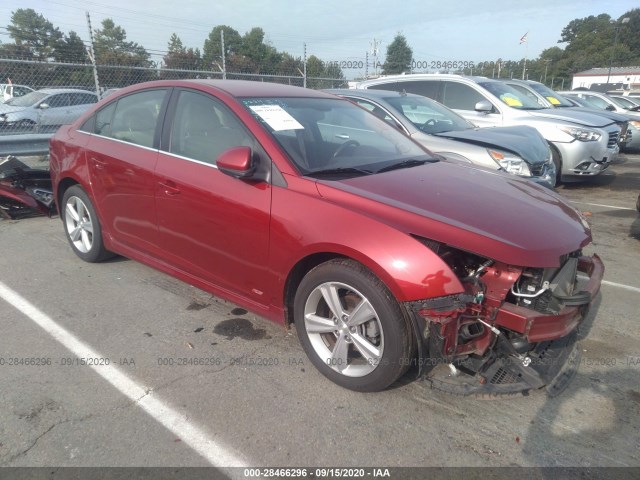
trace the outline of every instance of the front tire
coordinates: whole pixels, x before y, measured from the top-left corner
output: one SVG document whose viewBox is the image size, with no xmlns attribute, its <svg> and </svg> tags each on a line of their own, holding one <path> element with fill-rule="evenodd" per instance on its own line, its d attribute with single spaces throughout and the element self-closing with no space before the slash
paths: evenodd
<svg viewBox="0 0 640 480">
<path fill-rule="evenodd" d="M 294 314 L 296 327 L 300 341 L 309 359 L 321 373 L 338 385 L 353 390 L 366 392 L 383 390 L 403 375 L 411 362 L 414 346 L 414 341 L 409 322 L 402 308 L 382 282 L 361 264 L 348 259 L 335 259 L 322 264 L 311 270 L 300 283 L 294 299 Z"/>
<path fill-rule="evenodd" d="M 63 194 L 61 214 L 67 238 L 73 250 L 82 260 L 92 263 L 99 262 L 114 255 L 105 249 L 102 237 L 101 227 L 93 205 L 85 191 L 78 185 L 73 185 Z"/>
</svg>

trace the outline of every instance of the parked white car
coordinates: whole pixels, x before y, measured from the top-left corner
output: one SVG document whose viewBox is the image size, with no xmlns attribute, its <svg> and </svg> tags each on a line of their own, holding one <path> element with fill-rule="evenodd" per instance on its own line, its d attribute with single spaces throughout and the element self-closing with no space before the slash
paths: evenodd
<svg viewBox="0 0 640 480">
<path fill-rule="evenodd" d="M 20 97 L 25 95 L 35 90 L 27 86 L 21 85 L 17 85 L 10 83 L 2 83 L 0 86 L 0 104 L 5 102 L 10 99 L 16 97 Z"/>
</svg>

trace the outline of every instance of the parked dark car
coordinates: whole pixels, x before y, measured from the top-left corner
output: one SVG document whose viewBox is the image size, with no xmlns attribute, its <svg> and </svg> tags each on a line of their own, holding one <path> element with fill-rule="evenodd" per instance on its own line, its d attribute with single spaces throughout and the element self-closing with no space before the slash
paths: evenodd
<svg viewBox="0 0 640 480">
<path fill-rule="evenodd" d="M 555 393 L 569 376 L 565 367 L 577 358 L 576 331 L 600 286 L 604 268 L 598 256 L 584 256 L 580 250 L 591 242 L 590 228 L 582 215 L 555 192 L 510 174 L 437 160 L 430 151 L 353 103 L 325 93 L 286 85 L 241 81 L 165 80 L 129 86 L 103 100 L 72 125 L 62 127 L 51 140 L 51 176 L 65 234 L 75 254 L 89 263 L 103 260 L 115 253 L 135 259 L 285 325 L 295 324 L 301 344 L 317 369 L 337 384 L 363 392 L 387 388 L 416 363 L 432 386 L 460 394 L 518 392 L 547 386 Z"/>
</svg>

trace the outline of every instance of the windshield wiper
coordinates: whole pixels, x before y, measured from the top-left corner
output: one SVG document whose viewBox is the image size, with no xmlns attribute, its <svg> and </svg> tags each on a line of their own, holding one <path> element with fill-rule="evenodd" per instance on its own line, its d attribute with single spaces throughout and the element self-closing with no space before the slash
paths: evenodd
<svg viewBox="0 0 640 480">
<path fill-rule="evenodd" d="M 384 167 L 375 173 L 381 173 L 393 170 L 418 166 L 422 165 L 426 163 L 434 163 L 440 161 L 436 158 L 432 158 L 431 157 L 424 159 L 410 159 L 398 162 Z"/>
<path fill-rule="evenodd" d="M 360 174 L 369 175 L 373 173 L 373 172 L 369 170 L 352 167 L 337 167 L 339 168 L 334 168 L 319 170 L 312 171 L 307 173 L 307 175 L 330 175 L 353 174 Z"/>
</svg>

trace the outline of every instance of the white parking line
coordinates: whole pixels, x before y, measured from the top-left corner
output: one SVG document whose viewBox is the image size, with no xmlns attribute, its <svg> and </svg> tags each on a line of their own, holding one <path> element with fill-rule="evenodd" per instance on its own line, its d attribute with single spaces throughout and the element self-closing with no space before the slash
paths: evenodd
<svg viewBox="0 0 640 480">
<path fill-rule="evenodd" d="M 215 467 L 237 467 L 250 465 L 249 463 L 218 442 L 211 439 L 202 429 L 186 420 L 185 415 L 178 412 L 158 398 L 148 389 L 137 383 L 117 368 L 111 365 L 89 366 L 120 392 L 138 405 L 150 416 L 178 437 L 185 443 Z M 78 358 L 102 358 L 100 354 L 57 323 L 23 297 L 0 281 L 0 297 L 28 317 Z"/>
<path fill-rule="evenodd" d="M 640 288 L 635 287 L 623 284 L 613 282 L 604 280 L 601 283 L 611 286 L 624 289 L 627 290 L 640 293 Z"/>
<path fill-rule="evenodd" d="M 634 211 L 637 209 L 633 208 L 616 206 L 603 204 L 591 203 L 583 202 L 574 200 L 570 200 L 571 202 L 584 205 L 595 206 L 613 209 L 624 210 L 629 210 Z"/>
</svg>

